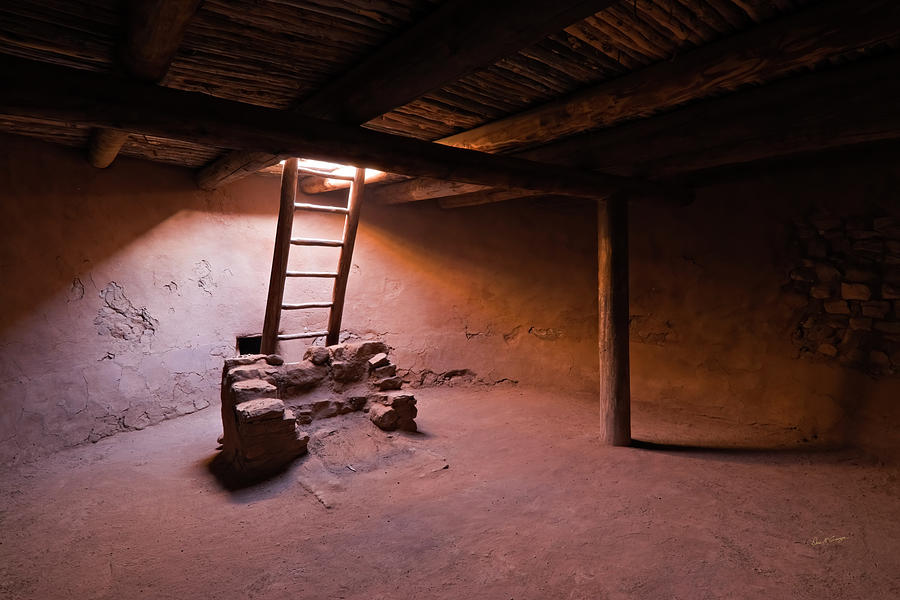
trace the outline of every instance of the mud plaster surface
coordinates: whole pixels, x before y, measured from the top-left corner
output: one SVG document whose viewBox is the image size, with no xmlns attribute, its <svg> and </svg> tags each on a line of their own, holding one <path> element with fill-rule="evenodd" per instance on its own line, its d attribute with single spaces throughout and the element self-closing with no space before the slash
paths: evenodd
<svg viewBox="0 0 900 600">
<path fill-rule="evenodd" d="M 714 598 L 891 598 L 900 595 L 900 472 L 895 464 L 882 464 L 856 451 L 816 452 L 794 446 L 779 450 L 660 450 L 599 447 L 592 404 L 587 399 L 503 386 L 441 388 L 419 392 L 421 435 L 385 434 L 366 422 L 323 420 L 311 443 L 313 454 L 276 480 L 238 491 L 224 491 L 206 469 L 221 428 L 216 411 L 204 411 L 142 431 L 127 433 L 1 473 L 0 499 L 0 598 L 170 598 L 273 599 L 486 598 L 695 599 Z M 648 441 L 704 444 L 730 430 L 732 440 L 766 440 L 774 449 L 790 437 L 776 429 L 678 421 L 678 414 L 661 414 L 651 404 L 635 404 L 635 436 Z"/>
</svg>

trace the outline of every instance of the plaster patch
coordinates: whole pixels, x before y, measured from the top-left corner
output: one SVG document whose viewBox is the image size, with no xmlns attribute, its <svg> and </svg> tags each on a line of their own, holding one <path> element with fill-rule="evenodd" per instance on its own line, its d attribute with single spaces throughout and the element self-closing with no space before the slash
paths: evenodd
<svg viewBox="0 0 900 600">
<path fill-rule="evenodd" d="M 141 341 L 144 335 L 153 336 L 159 324 L 158 320 L 152 317 L 145 307 L 136 308 L 125 294 L 124 288 L 112 280 L 99 294 L 103 302 L 94 321 L 100 335 L 108 335 L 115 338 L 130 341 Z"/>
</svg>

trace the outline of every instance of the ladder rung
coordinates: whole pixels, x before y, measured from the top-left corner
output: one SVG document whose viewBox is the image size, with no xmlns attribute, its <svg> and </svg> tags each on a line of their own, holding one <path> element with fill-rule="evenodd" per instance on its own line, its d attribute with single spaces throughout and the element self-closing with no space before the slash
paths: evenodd
<svg viewBox="0 0 900 600">
<path fill-rule="evenodd" d="M 337 247 L 343 246 L 343 242 L 339 240 L 319 239 L 309 238 L 292 238 L 290 244 L 304 246 L 314 246 Z"/>
<path fill-rule="evenodd" d="M 344 207 L 338 207 L 306 203 L 295 203 L 294 206 L 295 210 L 305 210 L 328 213 L 343 214 L 345 215 L 349 213 L 348 209 Z"/>
<path fill-rule="evenodd" d="M 304 167 L 300 167 L 297 171 L 311 175 L 318 176 L 330 179 L 335 179 L 352 181 L 354 179 L 354 175 L 343 175 L 326 171 L 318 170 Z"/>
<path fill-rule="evenodd" d="M 309 338 L 313 338 L 318 337 L 327 336 L 328 332 L 326 331 L 319 331 L 317 332 L 296 333 L 292 334 L 281 334 L 276 337 L 280 340 L 289 340 Z"/>
<path fill-rule="evenodd" d="M 299 277 L 322 278 L 336 278 L 339 274 L 335 272 L 314 272 L 292 271 L 288 271 L 285 273 L 286 277 Z"/>
<path fill-rule="evenodd" d="M 306 303 L 286 303 L 282 304 L 282 309 L 287 310 L 297 310 L 301 309 L 322 308 L 331 308 L 334 304 L 331 302 L 308 302 Z"/>
</svg>

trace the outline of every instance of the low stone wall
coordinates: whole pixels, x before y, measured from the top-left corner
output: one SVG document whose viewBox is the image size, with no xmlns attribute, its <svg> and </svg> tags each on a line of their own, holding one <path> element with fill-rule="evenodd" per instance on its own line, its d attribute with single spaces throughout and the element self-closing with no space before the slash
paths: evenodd
<svg viewBox="0 0 900 600">
<path fill-rule="evenodd" d="M 287 363 L 278 355 L 246 355 L 225 360 L 221 386 L 223 431 L 221 460 L 234 471 L 243 475 L 262 474 L 278 470 L 307 451 L 309 434 L 304 428 L 315 421 L 362 410 L 368 412 L 372 422 L 381 429 L 416 431 L 417 402 L 413 395 L 400 391 L 404 381 L 396 375 L 396 366 L 389 362 L 387 346 L 381 342 L 361 342 L 309 348 L 301 362 Z"/>
<path fill-rule="evenodd" d="M 809 299 L 793 338 L 802 351 L 825 360 L 835 360 L 845 365 L 862 369 L 873 375 L 891 375 L 900 373 L 900 220 L 893 217 L 861 216 L 844 218 L 821 212 L 795 223 L 799 263 L 790 273 L 791 287 Z"/>
</svg>

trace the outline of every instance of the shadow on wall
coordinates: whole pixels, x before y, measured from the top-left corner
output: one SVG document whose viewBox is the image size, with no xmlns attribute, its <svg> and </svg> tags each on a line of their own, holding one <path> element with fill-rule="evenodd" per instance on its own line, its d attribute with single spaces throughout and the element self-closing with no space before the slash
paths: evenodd
<svg viewBox="0 0 900 600">
<path fill-rule="evenodd" d="M 815 165 L 789 172 L 757 173 L 699 188 L 697 202 L 686 208 L 665 208 L 641 205 L 632 210 L 631 262 L 633 427 L 636 438 L 655 443 L 734 448 L 818 447 L 829 448 L 860 445 L 894 452 L 898 447 L 900 380 L 889 377 L 877 380 L 857 371 L 800 354 L 791 337 L 809 298 L 797 298 L 785 288 L 794 263 L 789 251 L 792 223 L 817 207 L 862 211 L 867 204 L 895 212 L 900 170 L 895 166 L 853 164 L 825 170 Z"/>
<path fill-rule="evenodd" d="M 0 247 L 1 266 L 7 280 L 17 282 L 4 291 L 4 310 L 0 320 L 0 333 L 42 301 L 64 291 L 71 295 L 80 295 L 91 270 L 182 211 L 199 211 L 227 215 L 235 213 L 269 215 L 278 192 L 278 179 L 252 179 L 221 192 L 211 193 L 198 190 L 192 180 L 192 171 L 123 157 L 107 170 L 94 169 L 87 164 L 82 151 L 57 147 L 19 137 L 3 136 L 1 143 L 12 150 L 4 154 L 0 163 L 0 184 L 2 241 Z M 153 257 L 147 255 L 145 268 L 153 270 Z M 260 202 L 248 203 L 247 197 L 257 197 Z M 190 239 L 174 240 L 189 246 Z"/>
<path fill-rule="evenodd" d="M 191 171 L 123 158 L 106 171 L 89 167 L 81 152 L 22 138 L 3 138 L 6 151 L 0 158 L 0 266 L 8 284 L 3 293 L 0 315 L 0 375 L 6 383 L 0 397 L 0 463 L 23 460 L 84 441 L 93 441 L 125 429 L 138 429 L 170 417 L 192 412 L 216 402 L 221 359 L 234 353 L 235 335 L 261 329 L 279 182 L 258 178 L 217 193 L 198 192 L 191 179 Z"/>
</svg>

